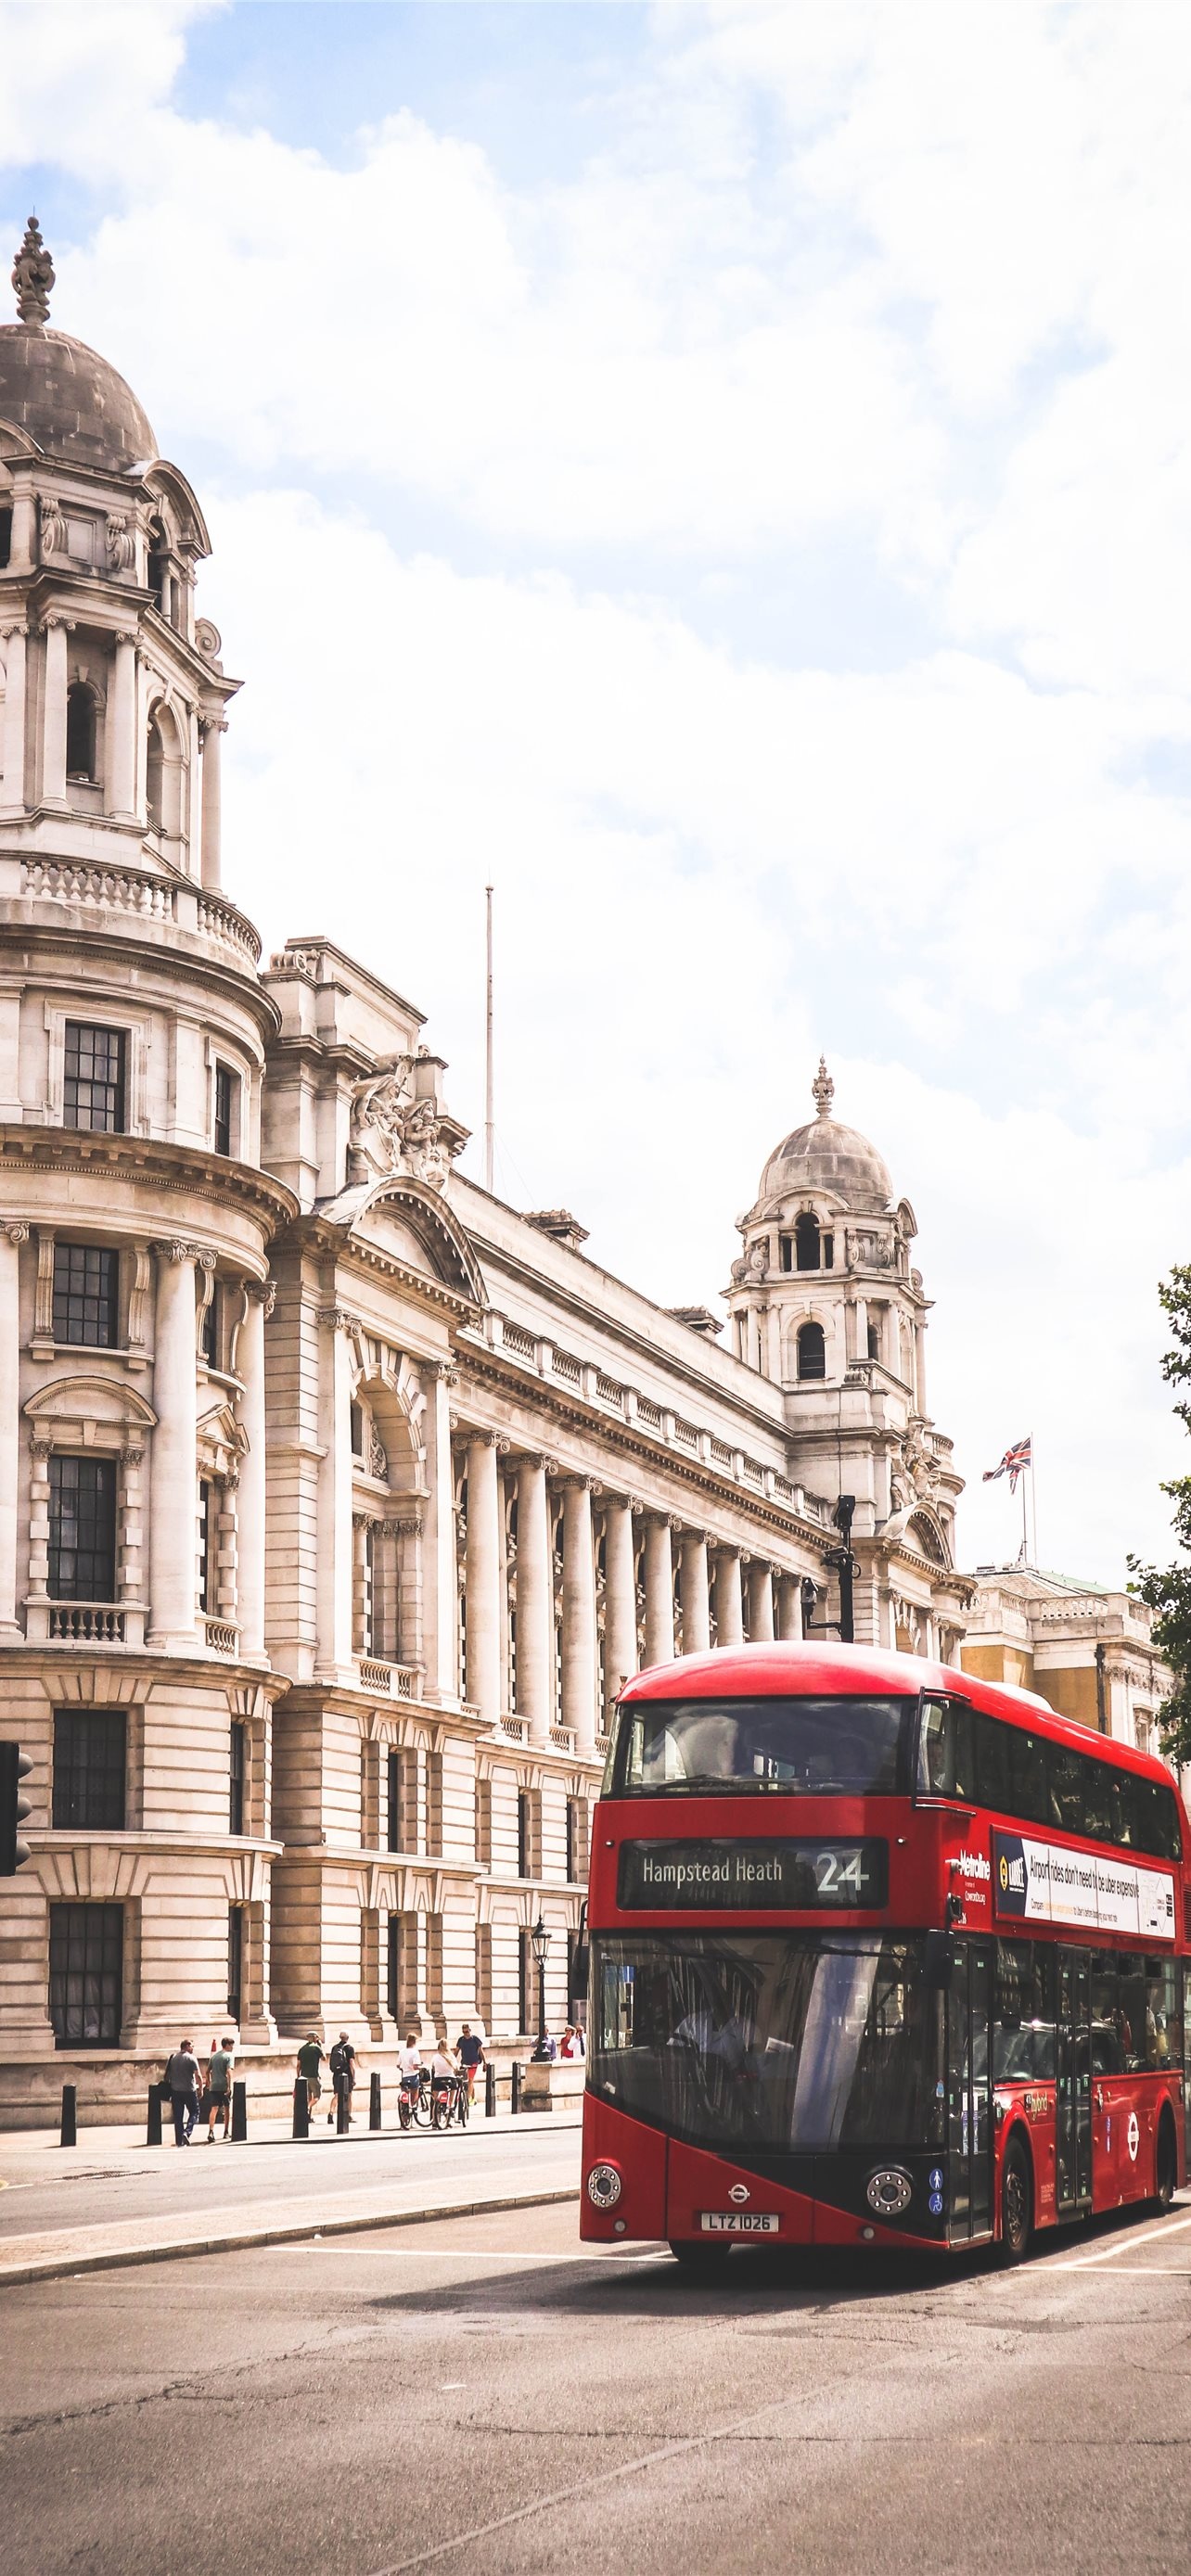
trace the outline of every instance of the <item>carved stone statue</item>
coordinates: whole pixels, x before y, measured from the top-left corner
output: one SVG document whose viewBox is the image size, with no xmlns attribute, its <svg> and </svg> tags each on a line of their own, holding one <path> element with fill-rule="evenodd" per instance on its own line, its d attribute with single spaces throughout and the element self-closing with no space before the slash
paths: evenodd
<svg viewBox="0 0 1191 2576">
<path fill-rule="evenodd" d="M 40 501 L 40 549 L 43 560 L 58 554 L 65 554 L 67 545 L 67 533 L 66 520 L 55 495 L 42 495 Z"/>
<path fill-rule="evenodd" d="M 16 294 L 20 322 L 35 329 L 44 328 L 49 316 L 49 293 L 55 283 L 55 273 L 50 255 L 45 247 L 36 217 L 31 215 L 11 273 L 11 282 Z"/>
<path fill-rule="evenodd" d="M 450 1155 L 442 1139 L 440 1115 L 433 1097 L 416 1097 L 413 1088 L 413 1057 L 406 1055 L 395 1058 L 392 1065 L 354 1085 L 349 1135 L 349 1182 L 404 1172 L 438 1190 L 444 1186 L 450 1171 Z"/>
<path fill-rule="evenodd" d="M 135 556 L 135 540 L 126 515 L 114 512 L 107 516 L 105 527 L 106 548 L 109 567 L 113 572 L 123 572 L 132 568 Z"/>
</svg>

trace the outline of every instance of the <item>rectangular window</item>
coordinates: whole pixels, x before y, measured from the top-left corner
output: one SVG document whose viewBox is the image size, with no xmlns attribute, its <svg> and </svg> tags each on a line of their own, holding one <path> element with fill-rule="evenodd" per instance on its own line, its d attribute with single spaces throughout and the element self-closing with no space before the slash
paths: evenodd
<svg viewBox="0 0 1191 2576">
<path fill-rule="evenodd" d="M 404 2000 L 402 1980 L 402 1935 L 401 1918 L 398 1913 L 390 1912 L 388 1919 L 387 1952 L 387 2011 L 393 2021 L 400 2022 Z"/>
<path fill-rule="evenodd" d="M 531 1860 L 531 1794 L 526 1790 L 518 1790 L 518 1877 L 526 1880 L 532 1875 Z"/>
<path fill-rule="evenodd" d="M 1050 1822 L 1045 1739 L 1027 1730 L 1015 1727 L 1011 1731 L 1009 1754 L 1010 1793 L 1010 1812 L 1026 1821 L 1044 1823 Z"/>
<path fill-rule="evenodd" d="M 198 1585 L 199 1607 L 204 1614 L 209 1614 L 212 1608 L 211 1591 L 211 1544 L 212 1488 L 209 1481 L 201 1479 L 198 1489 Z"/>
<path fill-rule="evenodd" d="M 119 1254 L 111 1248 L 57 1241 L 54 1246 L 53 1277 L 53 1337 L 56 1343 L 101 1348 L 116 1348 L 118 1341 Z"/>
<path fill-rule="evenodd" d="M 387 1848 L 393 1851 L 415 1851 L 419 1849 L 418 1816 L 418 1757 L 415 1747 L 390 1749 L 387 1761 Z"/>
<path fill-rule="evenodd" d="M 50 1905 L 49 1984 L 49 2014 L 58 2048 L 119 2046 L 122 2016 L 123 1914 L 122 1906 L 66 1903 Z"/>
<path fill-rule="evenodd" d="M 220 1307 L 221 1291 L 218 1283 L 212 1280 L 208 1299 L 202 1313 L 201 1324 L 201 1348 L 203 1359 L 209 1369 L 218 1370 L 220 1366 Z"/>
<path fill-rule="evenodd" d="M 227 2005 L 228 2017 L 237 2026 L 241 2019 L 241 2012 L 244 1948 L 244 1918 L 243 1907 L 231 1906 L 228 1915 L 228 1982 Z"/>
<path fill-rule="evenodd" d="M 426 1798 L 427 1850 L 433 1855 L 441 1855 L 443 1846 L 443 1755 L 436 1750 L 426 1753 Z"/>
<path fill-rule="evenodd" d="M 54 1830 L 124 1831 L 126 1820 L 126 1720 L 124 1710 L 111 1711 L 71 1708 L 54 1711 L 52 1823 Z"/>
<path fill-rule="evenodd" d="M 228 1832 L 233 1835 L 244 1835 L 245 1829 L 247 1763 L 246 1758 L 246 1728 L 243 1722 L 233 1721 L 230 1730 L 229 1823 Z"/>
<path fill-rule="evenodd" d="M 238 1078 L 228 1066 L 217 1062 L 215 1069 L 214 1092 L 214 1151 L 221 1156 L 231 1157 L 235 1148 L 235 1115 L 237 1106 Z"/>
<path fill-rule="evenodd" d="M 126 1101 L 126 1032 L 67 1020 L 65 1030 L 63 1123 L 67 1128 L 95 1132 L 123 1133 L 125 1129 Z"/>
<path fill-rule="evenodd" d="M 55 1454 L 49 1459 L 49 1593 L 54 1600 L 109 1603 L 115 1600 L 116 1509 L 116 1460 Z"/>
<path fill-rule="evenodd" d="M 533 2026 L 533 1961 L 529 1930 L 522 1928 L 518 1935 L 518 2025 L 520 2034 L 529 2033 Z"/>
</svg>

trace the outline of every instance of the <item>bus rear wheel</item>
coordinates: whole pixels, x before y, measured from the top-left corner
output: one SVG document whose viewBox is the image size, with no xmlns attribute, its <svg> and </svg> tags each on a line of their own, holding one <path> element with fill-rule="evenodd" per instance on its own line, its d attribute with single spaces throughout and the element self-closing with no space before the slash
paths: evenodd
<svg viewBox="0 0 1191 2576">
<path fill-rule="evenodd" d="M 1173 2119 L 1167 2110 L 1160 2120 L 1156 2150 L 1155 2175 L 1155 2200 L 1158 2210 L 1164 2214 L 1170 2209 L 1177 2183 L 1177 2151 Z"/>
<path fill-rule="evenodd" d="M 1001 2259 L 1009 2265 L 1023 2260 L 1029 2248 L 1033 2222 L 1033 2196 L 1031 2175 L 1026 2153 L 1019 2140 L 1013 2138 L 1007 2148 L 1002 2169 L 1000 2201 L 1001 2218 L 1000 2247 Z"/>
<path fill-rule="evenodd" d="M 680 2267 L 690 2275 L 707 2277 L 717 2275 L 722 2271 L 733 2250 L 730 2243 L 700 2240 L 669 2240 L 671 2254 Z"/>
</svg>

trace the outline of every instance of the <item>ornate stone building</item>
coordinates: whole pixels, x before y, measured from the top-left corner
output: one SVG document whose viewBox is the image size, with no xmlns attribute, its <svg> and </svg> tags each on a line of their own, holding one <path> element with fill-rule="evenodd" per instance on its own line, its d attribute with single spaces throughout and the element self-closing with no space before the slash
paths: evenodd
<svg viewBox="0 0 1191 2576">
<path fill-rule="evenodd" d="M 532 2023 L 529 1928 L 541 1911 L 552 1934 L 547 2009 L 564 2013 L 604 1731 L 621 1679 L 643 1661 L 836 1619 L 837 1497 L 856 1496 L 857 1635 L 951 1652 L 964 1624 L 966 1588 L 954 1571 L 951 1449 L 925 1418 L 922 1280 L 908 1265 L 915 1221 L 871 1146 L 834 1121 L 822 1071 L 815 1118 L 770 1158 L 729 1289 L 730 1341 L 702 1307 L 665 1312 L 593 1263 L 568 1212 L 515 1213 L 455 1168 L 464 1141 L 416 1009 L 320 935 L 294 939 L 261 970 L 258 934 L 220 889 L 219 745 L 234 690 L 193 589 L 209 544 L 199 503 L 110 365 L 46 324 L 52 269 L 32 225 L 14 269 L 20 321 L 0 330 L 0 1728 L 33 1755 L 30 1865 L 2 1888 L 0 2121 L 27 2117 L 69 2067 L 94 2105 L 127 2104 L 167 2045 L 227 2023 L 284 2086 L 295 2034 L 346 2025 L 373 2060 L 411 2019 L 430 2030 L 474 2013 L 509 2040 Z"/>
<path fill-rule="evenodd" d="M 1160 1755 L 1158 1713 L 1172 1686 L 1172 1677 L 1153 1646 L 1151 1612 L 1136 1596 L 1018 1564 L 977 1569 L 967 1633 L 961 1652 L 962 1668 L 985 1680 L 1005 1681 L 1040 1694 L 1062 1715 L 1151 1754 Z"/>
</svg>

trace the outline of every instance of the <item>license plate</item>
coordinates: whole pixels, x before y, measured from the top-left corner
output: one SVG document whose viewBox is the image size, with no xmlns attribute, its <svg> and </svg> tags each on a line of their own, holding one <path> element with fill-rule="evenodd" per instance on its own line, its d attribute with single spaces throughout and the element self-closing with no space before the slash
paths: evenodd
<svg viewBox="0 0 1191 2576">
<path fill-rule="evenodd" d="M 753 2234 L 778 2232 L 780 2227 L 779 2214 L 764 2212 L 734 2211 L 727 2212 L 705 2211 L 700 2216 L 701 2231 L 707 2233 L 748 2233 Z"/>
</svg>

